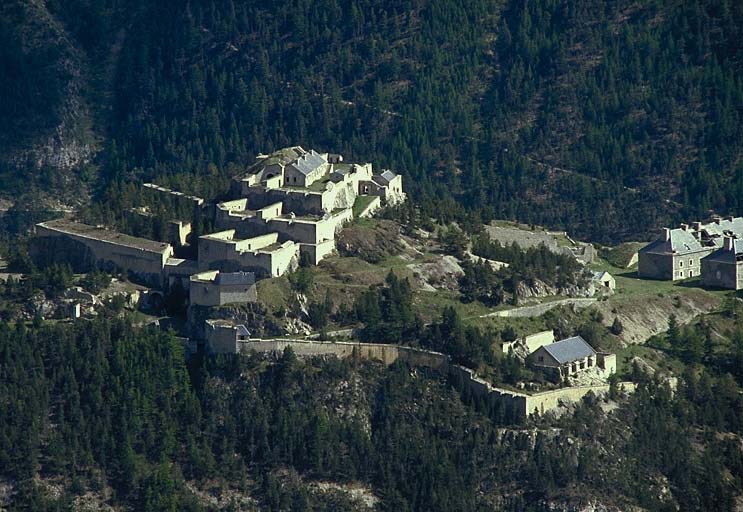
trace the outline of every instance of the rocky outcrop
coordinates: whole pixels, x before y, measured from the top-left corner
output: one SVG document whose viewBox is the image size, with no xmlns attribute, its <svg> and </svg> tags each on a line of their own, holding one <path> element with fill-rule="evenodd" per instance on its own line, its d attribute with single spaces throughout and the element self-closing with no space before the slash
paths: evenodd
<svg viewBox="0 0 743 512">
<path fill-rule="evenodd" d="M 519 299 L 540 298 L 549 297 L 558 295 L 572 297 L 590 297 L 594 294 L 594 290 L 589 286 L 580 286 L 576 284 L 564 287 L 558 287 L 550 285 L 538 279 L 534 279 L 528 282 L 526 281 L 519 282 L 516 287 L 516 291 L 518 295 Z"/>
<path fill-rule="evenodd" d="M 419 288 L 426 291 L 447 290 L 456 291 L 459 287 L 458 281 L 465 274 L 458 260 L 454 257 L 449 255 L 444 255 L 439 260 L 429 263 L 411 264 L 407 267 L 412 270 Z"/>
</svg>

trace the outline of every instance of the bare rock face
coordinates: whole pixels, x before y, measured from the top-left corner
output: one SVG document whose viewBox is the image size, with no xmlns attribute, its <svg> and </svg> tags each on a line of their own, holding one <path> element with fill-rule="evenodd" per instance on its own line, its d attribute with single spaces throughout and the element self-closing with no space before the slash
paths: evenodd
<svg viewBox="0 0 743 512">
<path fill-rule="evenodd" d="M 523 281 L 518 283 L 516 287 L 516 291 L 520 299 L 537 298 L 552 296 L 559 294 L 557 288 L 548 285 L 542 281 L 535 279 L 533 282 L 527 282 Z"/>
<path fill-rule="evenodd" d="M 55 128 L 53 133 L 33 142 L 30 148 L 20 149 L 9 158 L 9 163 L 15 167 L 39 170 L 46 167 L 66 171 L 72 170 L 90 161 L 94 151 L 93 146 L 80 139 L 75 137 L 67 126 L 68 122 L 65 120 Z"/>
<path fill-rule="evenodd" d="M 428 291 L 434 291 L 442 289 L 456 291 L 459 287 L 458 280 L 465 274 L 458 260 L 454 256 L 446 255 L 439 260 L 431 263 L 411 264 L 407 266 L 414 272 L 415 278 L 419 288 Z"/>
<path fill-rule="evenodd" d="M 538 279 L 528 282 L 520 282 L 515 288 L 520 299 L 540 298 L 559 295 L 573 297 L 591 297 L 594 291 L 589 287 L 582 287 L 577 285 L 573 285 L 566 287 L 559 288 L 548 284 Z"/>
</svg>

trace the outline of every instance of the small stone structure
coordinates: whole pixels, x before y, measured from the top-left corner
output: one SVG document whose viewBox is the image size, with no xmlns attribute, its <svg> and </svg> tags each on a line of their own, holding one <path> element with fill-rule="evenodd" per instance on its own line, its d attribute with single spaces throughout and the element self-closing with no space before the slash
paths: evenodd
<svg viewBox="0 0 743 512">
<path fill-rule="evenodd" d="M 255 275 L 249 272 L 240 272 L 228 273 L 216 271 L 207 271 L 190 276 L 189 297 L 191 305 L 206 306 L 221 306 L 227 304 L 232 304 L 253 302 L 257 301 L 257 293 Z"/>
<path fill-rule="evenodd" d="M 247 343 L 250 339 L 250 333 L 244 325 L 235 323 L 228 320 L 206 320 L 205 325 L 206 350 L 211 353 L 218 354 L 238 353 L 242 344 Z"/>
<path fill-rule="evenodd" d="M 607 290 L 613 292 L 616 288 L 616 280 L 609 272 L 605 271 L 598 271 L 592 273 L 592 280 L 597 286 L 599 291 L 603 290 Z"/>
<path fill-rule="evenodd" d="M 555 342 L 554 330 L 546 330 L 530 335 L 524 336 L 511 342 L 504 342 L 502 345 L 502 349 L 503 353 L 507 353 L 511 352 L 525 356 L 534 352 L 542 346 L 551 344 Z"/>
</svg>

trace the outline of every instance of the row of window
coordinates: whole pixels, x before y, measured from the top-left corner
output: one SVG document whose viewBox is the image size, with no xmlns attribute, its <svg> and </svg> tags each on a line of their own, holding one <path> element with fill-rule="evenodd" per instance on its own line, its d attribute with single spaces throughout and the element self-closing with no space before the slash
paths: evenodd
<svg viewBox="0 0 743 512">
<path fill-rule="evenodd" d="M 688 266 L 693 266 L 694 264 L 694 260 L 690 259 L 688 264 L 690 265 Z M 679 263 L 679 267 L 683 267 L 683 260 L 680 260 Z"/>
</svg>

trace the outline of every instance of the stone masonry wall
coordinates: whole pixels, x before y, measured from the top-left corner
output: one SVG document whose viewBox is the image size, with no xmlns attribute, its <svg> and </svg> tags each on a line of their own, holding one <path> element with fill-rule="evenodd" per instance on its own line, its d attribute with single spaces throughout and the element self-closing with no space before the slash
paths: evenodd
<svg viewBox="0 0 743 512">
<path fill-rule="evenodd" d="M 138 276 L 148 283 L 158 286 L 162 285 L 162 276 L 166 261 L 173 253 L 171 246 L 162 252 L 156 252 L 122 244 L 80 236 L 69 233 L 62 233 L 38 224 L 36 230 L 38 237 L 61 238 L 75 240 L 89 249 L 97 265 L 105 270 L 109 270 L 114 266 Z"/>
<path fill-rule="evenodd" d="M 737 274 L 737 263 L 725 262 L 703 259 L 702 262 L 702 275 L 701 280 L 703 285 L 708 287 L 730 289 L 739 289 L 739 284 Z"/>
<path fill-rule="evenodd" d="M 387 366 L 398 360 L 404 361 L 414 366 L 426 367 L 448 373 L 464 384 L 471 394 L 478 397 L 487 396 L 491 399 L 499 402 L 516 417 L 525 418 L 534 414 L 543 414 L 558 407 L 561 402 L 578 401 L 591 391 L 598 395 L 608 392 L 609 385 L 600 385 L 564 388 L 531 395 L 494 387 L 476 375 L 473 370 L 451 363 L 450 358 L 442 353 L 395 345 L 351 342 L 313 342 L 302 340 L 260 340 L 240 343 L 239 349 L 240 353 L 259 352 L 282 352 L 287 347 L 291 347 L 298 357 L 307 357 L 325 355 L 334 355 L 341 358 L 351 357 L 355 354 L 362 359 L 382 361 Z M 622 383 L 627 391 L 634 391 L 634 383 Z"/>
</svg>

